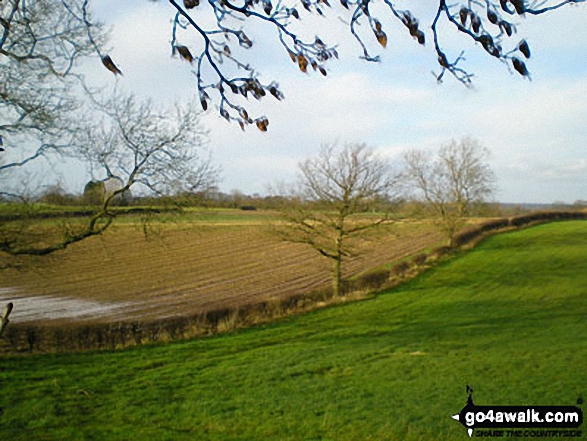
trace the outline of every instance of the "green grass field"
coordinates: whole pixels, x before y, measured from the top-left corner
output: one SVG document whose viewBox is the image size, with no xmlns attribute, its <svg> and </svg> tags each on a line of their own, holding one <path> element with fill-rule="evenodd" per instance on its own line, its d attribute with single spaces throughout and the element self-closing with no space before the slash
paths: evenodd
<svg viewBox="0 0 587 441">
<path fill-rule="evenodd" d="M 464 427 L 449 418 L 466 404 L 465 385 L 474 386 L 476 405 L 574 405 L 579 396 L 587 397 L 587 222 L 566 222 L 549 224 L 489 238 L 474 250 L 443 264 L 407 284 L 373 298 L 289 318 L 273 324 L 214 337 L 116 352 L 33 356 L 0 359 L 0 435 L 7 440 L 63 440 L 67 439 L 110 440 L 468 440 Z"/>
</svg>

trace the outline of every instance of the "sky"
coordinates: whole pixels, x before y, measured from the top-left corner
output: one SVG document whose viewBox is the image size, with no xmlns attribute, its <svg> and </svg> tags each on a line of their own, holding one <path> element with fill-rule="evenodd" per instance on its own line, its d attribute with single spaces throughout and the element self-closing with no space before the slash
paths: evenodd
<svg viewBox="0 0 587 441">
<path fill-rule="evenodd" d="M 364 142 L 392 162 L 397 162 L 404 151 L 415 148 L 433 150 L 455 139 L 471 135 L 492 151 L 490 163 L 496 174 L 498 190 L 495 199 L 501 202 L 529 203 L 572 202 L 587 198 L 587 58 L 587 4 L 565 8 L 537 17 L 517 18 L 518 35 L 529 42 L 533 54 L 527 66 L 531 72 L 531 81 L 518 75 L 452 31 L 445 34 L 445 46 L 455 55 L 461 47 L 466 50 L 466 68 L 475 74 L 473 88 L 467 88 L 449 76 L 439 85 L 431 72 L 438 70 L 432 45 L 419 46 L 399 23 L 391 19 L 383 22 L 389 41 L 385 50 L 375 43 L 370 46 L 382 58 L 378 64 L 359 59 L 362 52 L 340 17 L 343 10 L 339 7 L 332 8 L 325 18 L 304 16 L 297 29 L 312 40 L 317 33 L 328 43 L 337 43 L 340 59 L 327 63 L 327 78 L 315 72 L 302 73 L 282 49 L 273 28 L 252 28 L 246 32 L 256 45 L 248 56 L 265 81 L 277 80 L 286 98 L 282 101 L 267 97 L 258 104 L 252 103 L 251 109 L 269 118 L 269 130 L 264 134 L 252 126 L 243 132 L 236 123 L 228 123 L 212 108 L 203 115 L 214 162 L 223 168 L 220 190 L 265 194 L 269 185 L 296 180 L 297 163 L 315 154 L 323 143 Z M 110 54 L 125 75 L 117 80 L 102 67 L 99 58 L 87 60 L 83 67 L 91 84 L 111 84 L 117 81 L 119 88 L 165 106 L 196 93 L 195 79 L 189 64 L 170 57 L 171 23 L 175 9 L 166 1 L 152 2 L 144 0 L 95 0 L 94 14 L 111 28 Z M 82 185 L 88 176 L 83 164 L 69 164 L 60 172 Z M 431 23 L 425 0 L 409 3 L 423 14 L 421 24 Z M 432 33 L 426 30 L 429 43 Z"/>
</svg>

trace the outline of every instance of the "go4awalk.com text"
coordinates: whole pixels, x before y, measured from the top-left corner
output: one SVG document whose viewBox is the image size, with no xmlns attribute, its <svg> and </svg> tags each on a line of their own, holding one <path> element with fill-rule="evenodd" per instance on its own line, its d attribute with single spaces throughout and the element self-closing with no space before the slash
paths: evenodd
<svg viewBox="0 0 587 441">
<path fill-rule="evenodd" d="M 583 421 L 583 414 L 582 409 L 576 406 L 479 406 L 474 404 L 472 396 L 473 389 L 467 385 L 468 398 L 467 403 L 458 414 L 452 415 L 453 419 L 460 422 L 467 430 L 469 437 L 482 438 L 511 437 L 540 438 L 578 438 L 582 437 L 581 425 Z M 578 399 L 577 404 L 582 404 L 582 399 Z"/>
</svg>

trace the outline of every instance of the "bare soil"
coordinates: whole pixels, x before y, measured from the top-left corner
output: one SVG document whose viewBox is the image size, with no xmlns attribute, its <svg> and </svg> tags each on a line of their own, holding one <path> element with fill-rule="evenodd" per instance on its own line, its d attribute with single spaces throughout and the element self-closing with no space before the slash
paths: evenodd
<svg viewBox="0 0 587 441">
<path fill-rule="evenodd" d="M 202 312 L 225 307 L 237 307 L 261 301 L 306 293 L 328 287 L 330 283 L 330 262 L 303 244 L 284 243 L 271 233 L 266 222 L 245 222 L 184 223 L 167 225 L 155 229 L 155 233 L 145 237 L 140 226 L 131 224 L 115 225 L 103 235 L 72 246 L 66 250 L 47 257 L 21 259 L 16 267 L 0 271 L 0 302 L 13 301 L 14 309 L 10 318 L 12 323 L 38 323 L 48 325 L 135 320 L 149 320 Z M 346 265 L 347 277 L 410 255 L 438 243 L 439 237 L 430 224 L 423 222 L 399 222 L 387 227 L 378 234 L 357 246 L 361 257 L 350 260 Z"/>
</svg>

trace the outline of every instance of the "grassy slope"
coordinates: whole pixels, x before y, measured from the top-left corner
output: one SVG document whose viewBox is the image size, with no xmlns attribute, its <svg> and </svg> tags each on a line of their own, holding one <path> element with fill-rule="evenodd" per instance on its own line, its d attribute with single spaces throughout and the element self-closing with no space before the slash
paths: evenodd
<svg viewBox="0 0 587 441">
<path fill-rule="evenodd" d="M 344 440 L 371 439 L 425 440 L 467 439 L 463 428 L 448 417 L 466 404 L 465 384 L 474 385 L 477 404 L 574 404 L 579 395 L 587 393 L 587 343 L 585 321 L 587 314 L 587 222 L 568 222 L 546 225 L 493 237 L 465 256 L 449 262 L 402 287 L 369 300 L 294 317 L 275 324 L 218 337 L 112 353 L 35 356 L 0 360 L 0 404 L 4 409 L 0 431 L 8 439 L 144 439 L 277 440 L 320 439 Z"/>
</svg>

